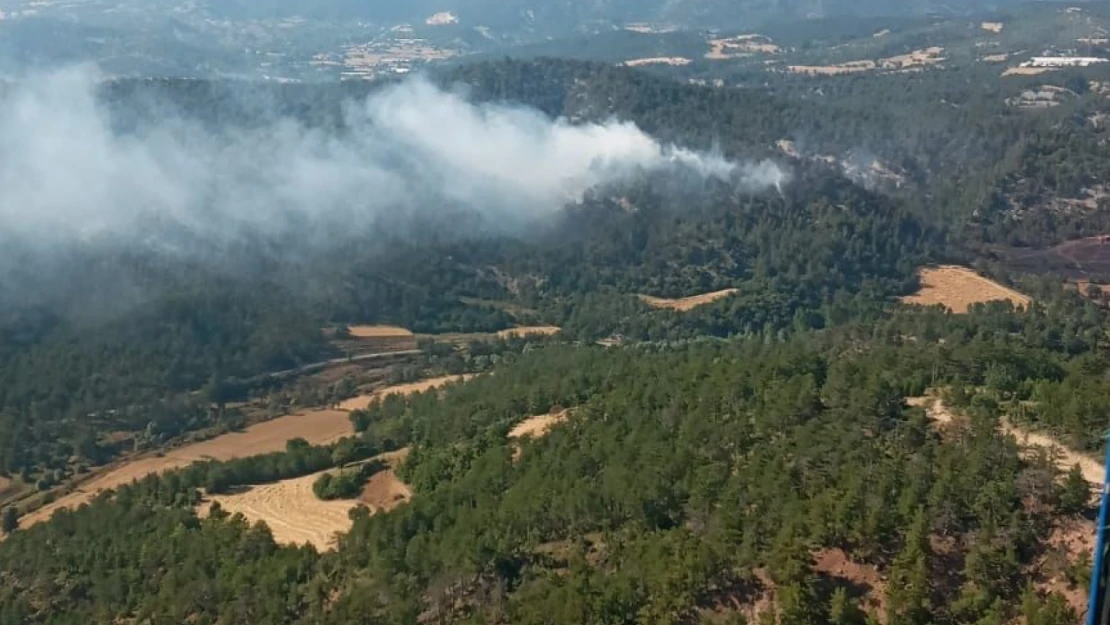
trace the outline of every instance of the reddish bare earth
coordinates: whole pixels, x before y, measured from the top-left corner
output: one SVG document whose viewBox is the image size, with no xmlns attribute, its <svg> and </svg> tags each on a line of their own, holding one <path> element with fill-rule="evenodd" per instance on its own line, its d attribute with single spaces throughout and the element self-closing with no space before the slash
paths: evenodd
<svg viewBox="0 0 1110 625">
<path fill-rule="evenodd" d="M 860 607 L 870 615 L 878 619 L 880 623 L 886 621 L 886 588 L 883 576 L 875 565 L 856 563 L 841 549 L 821 549 L 813 555 L 813 570 L 820 575 L 828 576 L 837 585 L 847 584 L 856 593 L 860 593 L 862 598 Z"/>
</svg>

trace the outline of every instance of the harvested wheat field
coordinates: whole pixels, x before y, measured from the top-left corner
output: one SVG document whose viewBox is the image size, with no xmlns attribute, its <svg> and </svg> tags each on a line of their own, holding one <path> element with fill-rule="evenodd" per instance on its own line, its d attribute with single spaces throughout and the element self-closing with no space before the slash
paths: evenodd
<svg viewBox="0 0 1110 625">
<path fill-rule="evenodd" d="M 662 309 L 668 309 L 683 312 L 688 311 L 696 307 L 714 302 L 727 297 L 739 291 L 733 288 L 682 298 L 674 299 L 661 298 L 645 295 L 638 295 L 639 299 L 652 307 Z"/>
<path fill-rule="evenodd" d="M 210 495 L 197 511 L 200 516 L 206 516 L 213 501 L 230 514 L 239 513 L 252 523 L 262 521 L 269 526 L 276 542 L 290 545 L 311 544 L 321 551 L 335 548 L 336 534 L 348 531 L 352 524 L 349 514 L 350 509 L 359 504 L 352 500 L 339 500 L 325 501 L 317 498 L 312 489 L 314 483 L 321 474 L 317 473 L 302 477 L 269 484 L 251 487 L 242 492 L 228 495 Z"/>
<path fill-rule="evenodd" d="M 1054 71 L 1055 68 L 1043 67 L 1029 67 L 1019 66 L 1006 69 L 1002 74 L 1002 76 L 1020 75 L 1025 76 L 1039 75 L 1050 71 Z"/>
<path fill-rule="evenodd" d="M 251 522 L 263 521 L 268 525 L 277 543 L 296 545 L 309 543 L 321 551 L 336 548 L 336 535 L 350 530 L 352 523 L 349 514 L 350 509 L 366 503 L 360 500 L 320 500 L 312 490 L 314 481 L 327 471 L 266 485 L 255 486 L 237 494 L 208 496 L 197 512 L 205 517 L 214 501 L 229 513 L 240 513 Z M 375 457 L 391 466 L 373 476 L 367 485 L 380 475 L 388 472 L 407 494 L 408 488 L 393 475 L 393 468 L 407 456 L 408 448 Z M 371 506 L 372 512 L 391 509 L 380 506 Z M 391 480 L 378 478 L 380 482 Z"/>
<path fill-rule="evenodd" d="M 983 22 L 980 24 L 980 28 L 985 31 L 995 33 L 1001 33 L 1004 28 L 1004 24 L 1000 22 Z"/>
<path fill-rule="evenodd" d="M 464 382 L 474 377 L 473 373 L 464 375 L 446 376 L 392 386 L 381 389 L 369 394 L 362 395 L 345 400 L 338 405 L 339 410 L 347 412 L 355 410 L 363 410 L 376 400 L 395 394 L 405 396 L 441 387 L 452 382 Z"/>
<path fill-rule="evenodd" d="M 943 305 L 958 314 L 966 313 L 971 305 L 992 301 L 1010 300 L 1015 306 L 1027 307 L 1032 301 L 1029 297 L 979 275 L 969 268 L 951 265 L 924 268 L 918 272 L 922 286 L 918 292 L 910 296 L 903 297 L 901 301 L 906 304 L 926 306 Z"/>
<path fill-rule="evenodd" d="M 415 336 L 409 329 L 396 326 L 380 325 L 357 325 L 348 327 L 349 335 L 353 338 L 407 338 Z"/>
<path fill-rule="evenodd" d="M 288 440 L 300 437 L 314 445 L 327 444 L 353 433 L 348 413 L 337 410 L 315 410 L 285 416 L 251 426 L 240 432 L 231 432 L 212 439 L 171 450 L 160 456 L 147 456 L 126 462 L 81 485 L 78 489 L 20 518 L 20 526 L 26 527 L 48 519 L 59 509 L 77 507 L 89 501 L 100 491 L 118 487 L 150 475 L 184 467 L 198 460 L 225 460 L 282 451 Z"/>
<path fill-rule="evenodd" d="M 127 484 L 150 475 L 184 467 L 198 460 L 225 460 L 282 451 L 289 439 L 302 438 L 314 445 L 329 444 L 354 433 L 348 411 L 356 408 L 341 408 L 337 410 L 314 410 L 281 417 L 251 426 L 242 431 L 225 434 L 212 439 L 171 450 L 160 456 L 147 456 L 122 463 L 83 484 L 75 491 L 60 497 L 55 501 L 21 517 L 19 526 L 26 527 L 48 519 L 59 509 L 75 508 L 91 500 L 98 492 Z M 396 393 L 409 394 L 440 386 L 449 381 L 468 379 L 473 376 L 448 376 L 429 380 L 384 388 L 371 395 L 347 400 L 357 407 L 365 407 L 374 398 Z"/>
<path fill-rule="evenodd" d="M 548 336 L 556 334 L 562 330 L 557 326 L 522 326 L 507 329 L 497 332 L 498 338 L 523 337 L 530 335 L 541 335 Z"/>
</svg>

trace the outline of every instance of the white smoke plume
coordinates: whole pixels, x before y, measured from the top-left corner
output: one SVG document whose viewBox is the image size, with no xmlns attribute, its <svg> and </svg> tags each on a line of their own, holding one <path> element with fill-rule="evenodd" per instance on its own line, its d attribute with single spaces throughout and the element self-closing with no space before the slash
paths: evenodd
<svg viewBox="0 0 1110 625">
<path fill-rule="evenodd" d="M 271 232 L 313 219 L 356 224 L 433 196 L 487 213 L 525 218 L 548 214 L 597 186 L 660 170 L 686 169 L 702 177 L 729 181 L 748 191 L 781 186 L 786 174 L 771 162 L 740 166 L 721 157 L 662 144 L 628 122 L 574 125 L 527 108 L 475 103 L 417 78 L 389 87 L 347 108 L 347 130 L 336 135 L 288 119 L 257 128 L 215 133 L 196 123 L 175 117 L 128 132 L 117 132 L 96 96 L 98 73 L 88 68 L 73 68 L 22 81 L 0 103 L 0 220 L 4 233 L 32 242 L 140 235 L 152 224 L 186 229 L 195 235 L 231 238 L 244 231 Z"/>
</svg>

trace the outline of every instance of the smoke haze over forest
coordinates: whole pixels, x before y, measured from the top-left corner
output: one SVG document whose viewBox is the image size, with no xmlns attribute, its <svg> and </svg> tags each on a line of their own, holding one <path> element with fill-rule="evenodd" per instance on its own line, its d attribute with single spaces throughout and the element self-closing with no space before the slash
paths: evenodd
<svg viewBox="0 0 1110 625">
<path fill-rule="evenodd" d="M 0 105 L 0 216 L 9 234 L 37 247 L 104 236 L 124 243 L 180 234 L 226 243 L 246 233 L 279 235 L 305 224 L 362 224 L 418 206 L 433 211 L 442 205 L 463 207 L 501 224 L 548 215 L 592 188 L 663 170 L 692 172 L 699 179 L 720 179 L 752 192 L 782 183 L 786 176 L 774 163 L 738 164 L 713 155 L 659 143 L 629 122 L 576 125 L 518 106 L 472 103 L 458 93 L 445 91 L 418 77 L 390 86 L 345 107 L 345 131 L 329 131 L 287 118 L 216 131 L 182 114 L 150 115 L 149 120 L 122 131 L 97 97 L 98 73 L 87 66 L 35 76 L 15 86 Z"/>
</svg>

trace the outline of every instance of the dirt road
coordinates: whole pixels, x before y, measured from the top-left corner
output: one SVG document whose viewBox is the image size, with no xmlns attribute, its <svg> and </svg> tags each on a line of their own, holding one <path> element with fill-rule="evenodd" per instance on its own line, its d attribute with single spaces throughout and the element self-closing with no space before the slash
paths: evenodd
<svg viewBox="0 0 1110 625">
<path fill-rule="evenodd" d="M 1032 432 L 1014 425 L 1004 417 L 1001 422 L 1002 431 L 1015 437 L 1020 445 L 1026 448 L 1036 447 L 1049 450 L 1055 459 L 1058 467 L 1063 471 L 1070 471 L 1073 466 L 1079 465 L 1086 480 L 1094 485 L 1101 485 L 1105 477 L 1105 469 L 1099 462 L 1089 457 L 1071 450 L 1050 436 L 1042 433 Z M 954 414 L 939 397 L 914 397 L 907 400 L 907 404 L 925 407 L 928 416 L 937 424 L 948 424 L 956 418 Z"/>
</svg>

